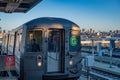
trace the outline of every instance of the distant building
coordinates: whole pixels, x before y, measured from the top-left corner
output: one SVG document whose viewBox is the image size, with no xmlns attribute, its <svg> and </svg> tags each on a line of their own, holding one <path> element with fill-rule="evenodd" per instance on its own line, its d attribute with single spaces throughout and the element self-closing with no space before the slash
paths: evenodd
<svg viewBox="0 0 120 80">
<path fill-rule="evenodd" d="M 118 34 L 120 34 L 120 30 L 118 30 Z"/>
<path fill-rule="evenodd" d="M 91 27 L 89 31 L 90 31 L 91 34 L 92 32 L 92 28 Z"/>
<path fill-rule="evenodd" d="M 2 33 L 2 28 L 0 26 L 0 33 Z"/>
<path fill-rule="evenodd" d="M 82 33 L 86 32 L 85 31 L 84 27 L 82 30 Z"/>
<path fill-rule="evenodd" d="M 6 33 L 6 30 L 3 30 L 3 33 Z"/>
</svg>

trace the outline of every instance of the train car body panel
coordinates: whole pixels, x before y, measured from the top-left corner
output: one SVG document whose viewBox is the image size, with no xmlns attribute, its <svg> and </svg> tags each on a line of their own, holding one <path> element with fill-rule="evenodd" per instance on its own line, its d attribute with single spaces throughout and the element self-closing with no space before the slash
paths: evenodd
<svg viewBox="0 0 120 80">
<path fill-rule="evenodd" d="M 46 17 L 44 18 L 39 18 L 26 23 L 19 27 L 13 30 L 12 33 L 14 33 L 14 43 L 11 49 L 10 49 L 13 55 L 15 55 L 16 59 L 16 70 L 19 75 L 19 78 L 22 80 L 44 80 L 69 79 L 75 79 L 79 78 L 81 71 L 81 62 L 80 45 L 80 28 L 74 23 L 68 20 L 59 18 Z M 30 45 L 33 44 L 35 45 Z"/>
</svg>

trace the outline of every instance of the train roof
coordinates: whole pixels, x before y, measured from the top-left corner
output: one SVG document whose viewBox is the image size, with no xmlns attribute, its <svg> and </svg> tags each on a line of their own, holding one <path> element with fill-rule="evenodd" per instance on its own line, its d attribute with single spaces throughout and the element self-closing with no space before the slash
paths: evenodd
<svg viewBox="0 0 120 80">
<path fill-rule="evenodd" d="M 44 27 L 53 28 L 53 25 L 55 29 L 57 27 L 55 26 L 60 26 L 62 28 L 66 29 L 70 29 L 74 26 L 79 28 L 79 26 L 73 22 L 69 20 L 62 18 L 48 17 L 43 17 L 35 19 L 34 19 L 25 23 L 22 25 L 12 30 L 13 31 L 15 31 L 24 27 L 31 28 L 33 28 L 37 26 L 40 27 Z"/>
<path fill-rule="evenodd" d="M 72 26 L 80 27 L 78 25 L 71 21 L 66 19 L 60 18 L 46 17 L 41 17 L 43 18 L 38 18 L 30 21 L 24 24 L 27 25 L 29 27 L 39 26 L 43 26 L 50 27 L 54 25 L 60 25 L 64 28 L 69 28 L 67 27 L 72 28 Z"/>
</svg>

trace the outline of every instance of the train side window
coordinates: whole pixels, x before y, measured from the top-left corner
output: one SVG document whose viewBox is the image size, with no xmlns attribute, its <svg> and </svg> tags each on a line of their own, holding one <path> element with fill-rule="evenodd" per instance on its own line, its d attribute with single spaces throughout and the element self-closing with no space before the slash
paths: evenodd
<svg viewBox="0 0 120 80">
<path fill-rule="evenodd" d="M 21 45 L 22 33 L 19 33 L 19 52 L 21 48 Z"/>
<path fill-rule="evenodd" d="M 4 45 L 5 47 L 6 36 L 3 36 L 2 45 Z"/>
<path fill-rule="evenodd" d="M 8 51 L 9 56 L 10 55 L 13 55 L 13 51 L 14 43 L 14 34 L 12 32 L 9 37 L 8 48 L 9 53 Z"/>
<path fill-rule="evenodd" d="M 7 52 L 8 43 L 9 37 L 8 33 L 5 37 L 5 41 L 4 48 Z"/>
<path fill-rule="evenodd" d="M 16 43 L 17 51 L 20 51 L 21 40 L 22 38 L 22 33 L 17 33 L 16 38 Z"/>
<path fill-rule="evenodd" d="M 28 31 L 27 38 L 26 44 L 27 42 L 26 47 L 26 51 L 29 52 L 41 52 L 42 50 L 42 31 L 36 30 L 37 31 L 33 30 L 35 31 Z"/>
</svg>

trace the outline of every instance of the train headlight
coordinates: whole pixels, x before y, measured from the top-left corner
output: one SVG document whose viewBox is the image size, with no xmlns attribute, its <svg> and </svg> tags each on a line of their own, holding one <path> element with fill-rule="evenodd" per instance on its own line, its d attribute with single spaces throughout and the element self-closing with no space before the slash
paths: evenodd
<svg viewBox="0 0 120 80">
<path fill-rule="evenodd" d="M 69 64 L 72 65 L 73 65 L 73 62 L 72 57 L 74 56 L 70 55 L 69 56 Z"/>
<path fill-rule="evenodd" d="M 42 57 L 43 56 L 39 55 L 37 57 L 37 66 L 40 67 L 42 66 Z"/>
<path fill-rule="evenodd" d="M 38 62 L 37 64 L 40 68 L 42 66 L 42 62 Z"/>
<path fill-rule="evenodd" d="M 73 65 L 73 61 L 71 59 L 69 62 L 70 65 Z"/>
</svg>

